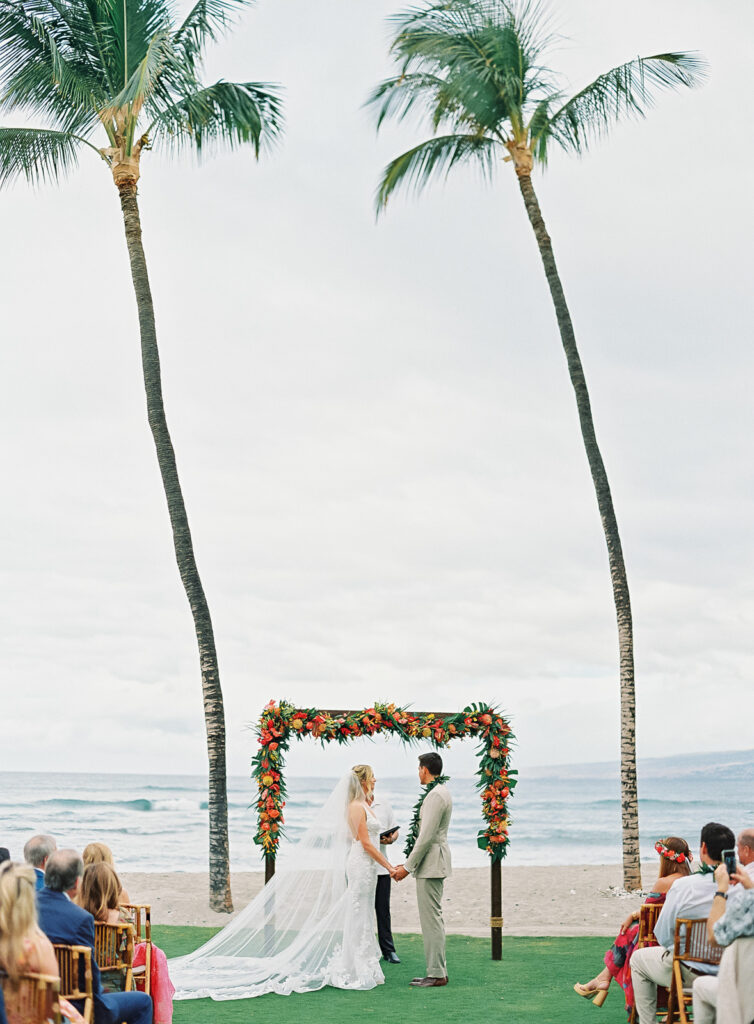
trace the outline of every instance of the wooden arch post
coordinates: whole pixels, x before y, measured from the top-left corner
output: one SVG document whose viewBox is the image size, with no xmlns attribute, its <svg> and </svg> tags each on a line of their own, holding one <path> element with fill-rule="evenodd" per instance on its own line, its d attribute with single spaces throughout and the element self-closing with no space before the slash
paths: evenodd
<svg viewBox="0 0 754 1024">
<path fill-rule="evenodd" d="M 490 905 L 491 959 L 502 961 L 503 904 L 502 899 L 502 857 L 507 848 L 507 798 L 516 784 L 516 772 L 509 769 L 508 746 L 514 735 L 493 707 L 485 704 L 471 706 L 459 713 L 409 712 L 391 705 L 378 704 L 366 710 L 296 709 L 281 702 L 280 707 L 273 701 L 265 708 L 259 728 L 261 751 L 254 758 L 254 772 L 260 787 L 260 824 L 255 842 L 264 849 L 265 885 L 274 877 L 279 831 L 275 818 L 282 823 L 285 789 L 282 779 L 283 753 L 288 747 L 292 731 L 299 739 L 308 734 L 324 743 L 333 739 L 342 743 L 348 739 L 393 729 L 405 741 L 425 741 L 439 748 L 445 747 L 450 739 L 476 738 L 486 740 L 480 756 L 479 788 L 483 789 L 483 816 L 488 827 L 479 833 L 478 844 L 493 853 L 500 848 L 500 855 L 490 857 Z M 261 820 L 263 815 L 273 818 L 272 823 Z M 276 721 L 275 711 L 286 714 Z M 392 726 L 383 721 L 386 713 Z"/>
</svg>

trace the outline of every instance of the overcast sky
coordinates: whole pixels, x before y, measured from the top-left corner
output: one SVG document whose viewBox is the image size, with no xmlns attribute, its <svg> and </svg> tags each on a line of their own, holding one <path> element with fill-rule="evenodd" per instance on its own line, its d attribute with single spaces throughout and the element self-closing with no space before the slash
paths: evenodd
<svg viewBox="0 0 754 1024">
<path fill-rule="evenodd" d="M 381 698 L 444 711 L 481 698 L 501 705 L 517 732 L 519 766 L 617 757 L 619 718 L 617 637 L 604 541 L 556 325 L 536 247 L 509 164 L 489 188 L 470 170 L 395 203 L 376 224 L 372 198 L 381 166 L 427 133 L 410 123 L 376 133 L 362 102 L 375 83 L 389 74 L 387 17 L 395 0 L 262 0 L 209 55 L 207 76 L 280 82 L 285 90 L 287 129 L 281 144 L 257 164 L 244 152 L 180 163 L 150 152 L 143 157 L 139 199 L 156 310 L 166 403 L 201 572 L 213 616 L 227 713 L 229 769 L 243 775 L 254 745 L 248 727 L 270 696 L 318 706 L 363 706 Z M 625 59 L 675 49 L 702 50 L 712 65 L 705 88 L 662 96 L 646 122 L 624 124 L 581 161 L 556 154 L 535 180 L 573 315 L 621 530 L 634 608 L 639 754 L 751 747 L 754 586 L 752 471 L 752 134 L 748 129 L 754 10 L 743 0 L 560 1 L 555 18 L 565 37 L 551 56 L 574 90 Z M 104 165 L 85 152 L 78 172 L 58 189 L 17 186 L 0 194 L 3 525 L 0 538 L 3 706 L 0 722 L 0 769 L 203 772 L 206 762 L 199 674 L 192 623 L 176 570 L 166 509 L 145 412 L 136 315 L 117 195 Z M 290 767 L 325 775 L 349 757 L 299 750 Z M 404 769 L 394 749 L 380 744 L 373 755 L 379 771 Z"/>
</svg>

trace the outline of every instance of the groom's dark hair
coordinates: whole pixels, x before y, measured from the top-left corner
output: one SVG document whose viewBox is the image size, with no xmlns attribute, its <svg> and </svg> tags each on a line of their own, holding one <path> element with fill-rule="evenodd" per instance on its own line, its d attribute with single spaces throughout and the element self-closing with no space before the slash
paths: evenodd
<svg viewBox="0 0 754 1024">
<path fill-rule="evenodd" d="M 436 777 L 442 774 L 443 766 L 443 762 L 441 756 L 436 752 L 429 752 L 419 756 L 418 760 L 420 765 L 425 768 L 432 775 Z"/>
</svg>

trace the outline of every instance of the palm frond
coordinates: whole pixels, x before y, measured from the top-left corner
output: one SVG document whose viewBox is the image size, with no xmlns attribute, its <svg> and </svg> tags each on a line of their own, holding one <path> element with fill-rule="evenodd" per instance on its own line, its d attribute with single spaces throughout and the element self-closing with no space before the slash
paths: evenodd
<svg viewBox="0 0 754 1024">
<path fill-rule="evenodd" d="M 115 96 L 111 98 L 101 112 L 104 117 L 113 118 L 116 112 L 124 108 L 132 108 L 136 115 L 156 88 L 163 69 L 174 57 L 170 34 L 168 30 L 160 30 L 150 39 L 143 57 L 121 91 Z"/>
<path fill-rule="evenodd" d="M 105 0 L 102 6 L 114 64 L 113 81 L 119 90 L 126 90 L 147 56 L 153 40 L 157 36 L 161 37 L 169 33 L 171 12 L 169 0 Z"/>
<path fill-rule="evenodd" d="M 77 151 L 83 140 L 70 133 L 22 128 L 0 128 L 0 188 L 18 178 L 22 178 L 35 185 L 47 182 L 56 182 L 77 165 Z"/>
<path fill-rule="evenodd" d="M 393 193 L 400 187 L 407 187 L 419 190 L 436 174 L 448 174 L 454 166 L 476 159 L 484 175 L 490 178 L 494 165 L 494 159 L 500 150 L 500 144 L 494 139 L 477 135 L 449 135 L 435 137 L 424 142 L 391 161 L 386 167 L 377 190 L 376 203 L 378 213 L 383 210 Z"/>
<path fill-rule="evenodd" d="M 225 145 L 231 148 L 241 144 L 251 144 L 257 157 L 263 144 L 273 142 L 281 132 L 283 123 L 281 102 L 274 86 L 263 83 L 233 83 L 221 81 L 182 98 L 160 112 L 147 131 L 149 136 L 169 147 L 180 148 L 189 145 L 200 151 L 210 144 Z"/>
<path fill-rule="evenodd" d="M 365 105 L 377 108 L 377 128 L 379 129 L 387 117 L 393 116 L 400 121 L 418 104 L 423 103 L 432 108 L 432 119 L 434 124 L 439 123 L 441 110 L 450 112 L 453 102 L 446 80 L 441 77 L 427 73 L 417 72 L 402 75 L 383 81 L 368 98 Z"/>
<path fill-rule="evenodd" d="M 697 53 L 672 52 L 633 60 L 615 68 L 600 76 L 561 106 L 540 130 L 548 135 L 564 149 L 579 153 L 583 152 L 591 142 L 607 134 L 612 126 L 623 116 L 644 117 L 653 104 L 658 93 L 680 87 L 694 87 L 702 84 L 707 76 L 707 62 Z"/>
<path fill-rule="evenodd" d="M 0 37 L 4 41 L 0 51 L 0 109 L 20 107 L 31 113 L 51 120 L 57 129 L 79 132 L 96 121 L 94 110 L 106 93 L 102 77 L 74 48 L 69 27 L 58 14 L 54 5 L 42 0 L 24 5 L 0 0 Z"/>
<path fill-rule="evenodd" d="M 206 44 L 217 39 L 230 25 L 236 11 L 250 4 L 254 0 L 198 0 L 173 36 L 174 44 L 182 51 L 184 58 L 194 66 Z"/>
</svg>

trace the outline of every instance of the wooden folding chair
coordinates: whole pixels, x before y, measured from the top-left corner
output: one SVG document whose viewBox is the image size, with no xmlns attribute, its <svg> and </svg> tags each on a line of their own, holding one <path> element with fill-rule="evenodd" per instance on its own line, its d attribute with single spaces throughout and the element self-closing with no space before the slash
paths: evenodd
<svg viewBox="0 0 754 1024">
<path fill-rule="evenodd" d="M 5 1012 L 8 1024 L 46 1024 L 49 1020 L 57 1024 L 61 1024 L 61 1017 L 59 1005 L 59 991 L 60 983 L 58 978 L 46 975 L 29 973 L 21 975 L 16 983 L 11 982 L 5 974 L 0 974 L 0 980 L 5 1006 Z"/>
<path fill-rule="evenodd" d="M 131 991 L 133 986 L 134 929 L 132 925 L 123 923 L 111 924 L 95 922 L 95 942 L 94 947 L 95 959 L 99 968 L 105 991 Z"/>
<path fill-rule="evenodd" d="M 151 904 L 124 904 L 122 908 L 132 915 L 135 934 L 135 944 L 144 942 L 145 946 L 145 965 L 133 969 L 135 987 L 139 990 L 151 995 L 151 973 L 152 951 L 151 924 Z"/>
<path fill-rule="evenodd" d="M 639 928 L 635 949 L 658 945 L 654 935 L 654 927 L 664 904 L 644 904 L 640 907 Z M 657 1013 L 665 1013 L 667 1005 L 667 993 L 665 989 L 658 988 L 657 1001 Z M 636 1007 L 635 1002 L 632 1007 L 629 1020 L 631 1024 L 636 1024 Z"/>
<path fill-rule="evenodd" d="M 682 968 L 682 963 L 719 964 L 723 951 L 722 947 L 710 944 L 707 935 L 707 923 L 706 919 L 676 919 L 675 928 L 672 975 L 668 998 L 668 1024 L 679 1021 L 683 1024 L 689 1024 L 688 1009 L 692 1001 L 691 985 L 684 987 Z"/>
<path fill-rule="evenodd" d="M 54 948 L 60 975 L 60 997 L 72 1001 L 82 1001 L 84 1005 L 80 1012 L 88 1024 L 93 1021 L 93 995 L 92 952 L 89 946 L 72 946 L 55 944 Z"/>
</svg>

